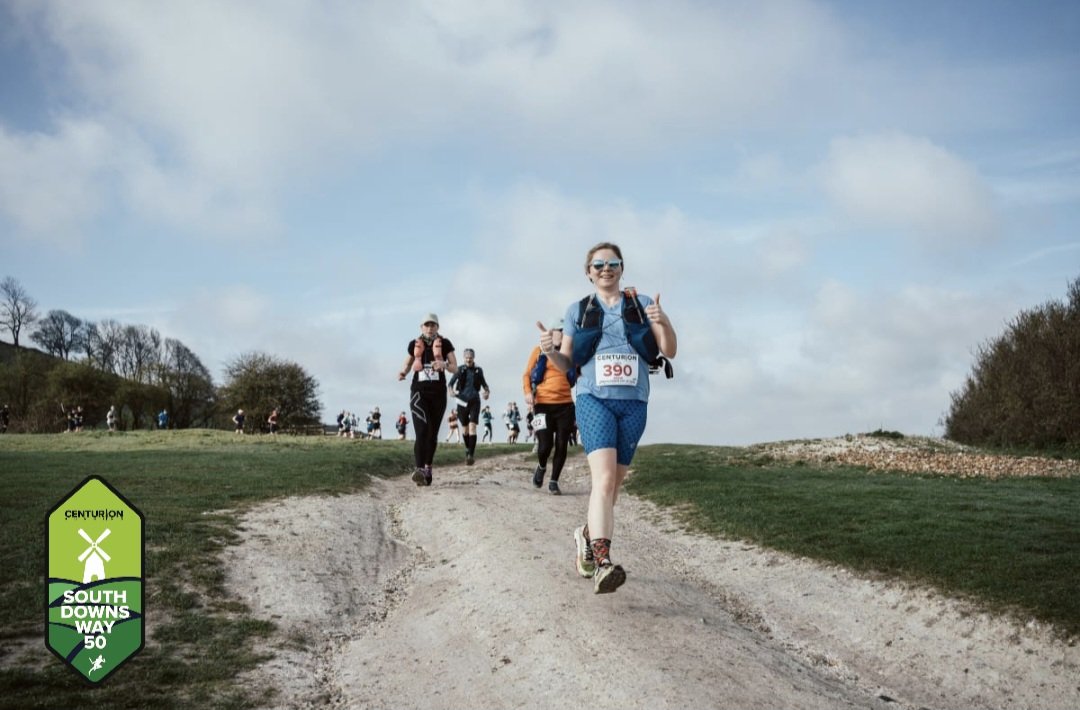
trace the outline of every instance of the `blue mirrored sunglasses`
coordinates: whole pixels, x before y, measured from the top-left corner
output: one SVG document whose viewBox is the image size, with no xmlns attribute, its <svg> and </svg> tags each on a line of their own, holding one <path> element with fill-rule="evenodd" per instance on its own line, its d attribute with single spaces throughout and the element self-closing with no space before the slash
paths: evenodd
<svg viewBox="0 0 1080 710">
<path fill-rule="evenodd" d="M 614 259 L 606 261 L 598 259 L 591 262 L 591 267 L 595 270 L 600 271 L 606 266 L 614 270 L 622 267 L 623 263 L 622 259 Z"/>
</svg>

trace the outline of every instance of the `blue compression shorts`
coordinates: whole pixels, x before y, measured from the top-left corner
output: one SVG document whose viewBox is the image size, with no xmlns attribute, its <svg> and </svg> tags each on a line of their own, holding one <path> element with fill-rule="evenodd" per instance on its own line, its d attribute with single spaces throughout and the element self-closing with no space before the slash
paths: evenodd
<svg viewBox="0 0 1080 710">
<path fill-rule="evenodd" d="M 612 448 L 616 449 L 618 465 L 627 465 L 631 463 L 639 441 L 644 432 L 647 420 L 647 402 L 638 400 L 599 399 L 588 394 L 582 394 L 577 397 L 576 412 L 583 446 L 587 455 L 598 449 Z"/>
</svg>

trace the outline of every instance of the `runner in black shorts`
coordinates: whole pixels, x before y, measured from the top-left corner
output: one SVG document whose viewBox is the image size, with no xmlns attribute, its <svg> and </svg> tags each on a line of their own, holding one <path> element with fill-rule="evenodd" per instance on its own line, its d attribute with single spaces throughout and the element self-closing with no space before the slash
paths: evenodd
<svg viewBox="0 0 1080 710">
<path fill-rule="evenodd" d="M 450 392 L 455 398 L 459 423 L 464 430 L 464 442 L 466 449 L 466 465 L 473 465 L 477 438 L 477 426 L 480 420 L 481 402 L 481 389 L 483 399 L 487 400 L 491 393 L 484 377 L 483 369 L 475 364 L 475 351 L 468 347 L 464 352 L 464 364 L 458 367 L 457 371 L 451 379 L 448 386 Z"/>
</svg>

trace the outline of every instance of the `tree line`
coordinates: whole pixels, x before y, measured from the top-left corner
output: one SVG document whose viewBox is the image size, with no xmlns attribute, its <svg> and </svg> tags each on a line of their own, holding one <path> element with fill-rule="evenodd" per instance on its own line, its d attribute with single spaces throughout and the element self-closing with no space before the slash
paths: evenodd
<svg viewBox="0 0 1080 710">
<path fill-rule="evenodd" d="M 51 310 L 41 316 L 35 299 L 10 275 L 0 282 L 0 328 L 9 332 L 14 346 L 0 351 L 0 400 L 12 410 L 12 431 L 43 432 L 58 431 L 65 408 L 81 406 L 90 428 L 104 421 L 107 410 L 114 405 L 120 410 L 122 428 L 153 428 L 158 411 L 168 410 L 170 428 L 202 427 L 231 428 L 231 416 L 240 408 L 249 411 L 249 427 L 257 432 L 271 410 L 278 407 L 282 428 L 319 424 L 321 405 L 318 400 L 318 383 L 298 365 L 264 353 L 243 353 L 227 364 L 225 382 L 218 386 L 198 356 L 178 339 L 163 337 L 156 329 L 143 325 L 123 324 L 114 320 L 86 321 L 63 310 Z M 27 334 L 42 352 L 20 347 L 20 337 Z"/>
<path fill-rule="evenodd" d="M 945 421 L 946 437 L 967 444 L 1038 449 L 1080 449 L 1080 277 L 1068 286 L 1066 300 L 1050 302 L 1020 313 L 1009 322 L 1001 335 L 979 346 L 975 354 L 975 363 L 962 388 L 951 395 L 951 407 Z"/>
</svg>

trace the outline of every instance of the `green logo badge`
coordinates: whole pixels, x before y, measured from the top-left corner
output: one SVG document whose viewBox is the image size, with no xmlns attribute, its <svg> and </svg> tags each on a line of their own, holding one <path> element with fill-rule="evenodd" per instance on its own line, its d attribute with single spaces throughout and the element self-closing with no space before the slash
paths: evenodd
<svg viewBox="0 0 1080 710">
<path fill-rule="evenodd" d="M 142 514 L 102 478 L 91 475 L 50 511 L 47 524 L 46 646 L 91 684 L 101 682 L 142 649 L 145 640 L 143 599 L 144 525 Z"/>
</svg>

